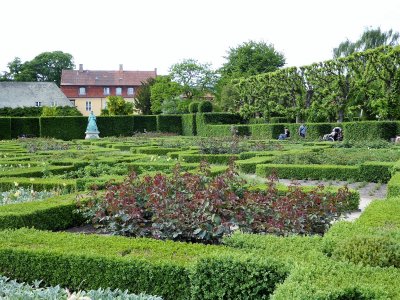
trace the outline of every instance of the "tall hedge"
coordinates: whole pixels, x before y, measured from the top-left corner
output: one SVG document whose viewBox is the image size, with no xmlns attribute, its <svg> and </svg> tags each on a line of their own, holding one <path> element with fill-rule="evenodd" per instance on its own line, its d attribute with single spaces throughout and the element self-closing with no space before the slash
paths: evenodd
<svg viewBox="0 0 400 300">
<path fill-rule="evenodd" d="M 85 138 L 85 133 L 87 126 L 88 122 L 87 117 L 77 117 L 40 117 L 40 127 L 41 137 L 50 137 L 64 140 L 81 139 Z"/>
<path fill-rule="evenodd" d="M 183 130 L 182 127 L 182 116 L 180 115 L 157 115 L 157 131 L 161 132 L 174 133 L 181 135 Z"/>
<path fill-rule="evenodd" d="M 32 135 L 36 137 L 40 137 L 40 127 L 39 118 L 37 117 L 13 117 L 15 118 L 11 118 L 11 138 L 16 138 L 22 135 L 26 135 L 27 134 Z"/>
<path fill-rule="evenodd" d="M 197 134 L 196 125 L 196 114 L 183 114 L 182 117 L 182 134 L 186 136 L 194 136 Z"/>
<path fill-rule="evenodd" d="M 11 118 L 7 117 L 1 117 L 0 120 L 0 140 L 5 139 L 11 139 Z"/>
<path fill-rule="evenodd" d="M 372 140 L 381 139 L 389 141 L 390 139 L 395 137 L 397 133 L 398 122 L 392 121 L 363 121 L 361 122 L 355 122 L 343 123 L 344 137 L 345 140 Z"/>
<path fill-rule="evenodd" d="M 113 136 L 132 136 L 134 132 L 134 116 L 98 116 L 96 122 L 97 120 L 97 125 L 100 132 L 100 137 Z"/>
<path fill-rule="evenodd" d="M 135 115 L 133 116 L 134 120 L 134 132 L 142 132 L 146 131 L 149 132 L 153 132 L 157 131 L 157 120 L 156 116 L 151 115 Z"/>
</svg>

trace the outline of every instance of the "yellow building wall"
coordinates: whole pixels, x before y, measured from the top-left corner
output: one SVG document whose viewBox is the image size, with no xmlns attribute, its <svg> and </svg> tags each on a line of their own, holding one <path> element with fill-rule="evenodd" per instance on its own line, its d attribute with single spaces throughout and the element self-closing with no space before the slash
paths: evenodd
<svg viewBox="0 0 400 300">
<path fill-rule="evenodd" d="M 107 99 L 105 98 L 76 98 L 75 101 L 75 105 L 78 110 L 85 116 L 89 116 L 90 112 L 90 110 L 86 112 L 86 102 L 89 101 L 91 102 L 91 109 L 93 111 L 94 115 L 98 116 L 101 114 L 101 110 L 105 108 L 106 108 L 106 103 Z M 124 98 L 125 101 L 132 102 L 134 101 L 134 98 Z"/>
</svg>

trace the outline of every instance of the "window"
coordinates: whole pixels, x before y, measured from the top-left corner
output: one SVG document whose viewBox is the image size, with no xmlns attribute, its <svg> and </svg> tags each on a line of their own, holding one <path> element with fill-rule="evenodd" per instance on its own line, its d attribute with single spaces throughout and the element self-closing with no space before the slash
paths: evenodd
<svg viewBox="0 0 400 300">
<path fill-rule="evenodd" d="M 122 88 L 121 87 L 117 87 L 116 90 L 116 95 L 122 95 Z"/>
<path fill-rule="evenodd" d="M 75 103 L 75 99 L 70 99 L 71 104 L 74 106 L 76 106 Z"/>
<path fill-rule="evenodd" d="M 37 107 L 41 107 L 42 103 L 43 102 L 37 101 L 35 103 L 36 108 Z"/>
<path fill-rule="evenodd" d="M 129 87 L 127 90 L 127 94 L 130 95 L 134 95 L 134 88 L 133 87 Z"/>
<path fill-rule="evenodd" d="M 103 91 L 104 89 L 104 95 L 110 95 L 110 88 L 108 87 L 104 87 Z"/>
<path fill-rule="evenodd" d="M 86 95 L 86 88 L 84 87 L 80 87 L 79 90 L 79 95 Z"/>
<path fill-rule="evenodd" d="M 56 102 L 58 101 L 52 101 L 51 104 L 53 107 L 56 107 L 58 103 Z"/>
<path fill-rule="evenodd" d="M 86 111 L 92 111 L 92 105 L 91 101 L 86 101 Z"/>
</svg>

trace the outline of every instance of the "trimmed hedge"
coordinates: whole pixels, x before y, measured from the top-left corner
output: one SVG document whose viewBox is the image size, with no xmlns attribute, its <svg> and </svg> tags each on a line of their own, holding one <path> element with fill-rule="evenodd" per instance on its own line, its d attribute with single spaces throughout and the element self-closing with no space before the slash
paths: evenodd
<svg viewBox="0 0 400 300">
<path fill-rule="evenodd" d="M 272 161 L 272 157 L 262 156 L 258 156 L 243 160 L 236 160 L 235 163 L 241 172 L 254 174 L 256 171 L 256 166 L 259 164 L 264 164 L 269 163 Z"/>
<path fill-rule="evenodd" d="M 388 183 L 387 188 L 387 196 L 388 198 L 392 197 L 396 197 L 400 196 L 400 172 L 396 172 L 391 178 Z"/>
<path fill-rule="evenodd" d="M 157 117 L 152 115 L 135 115 L 133 116 L 134 122 L 134 132 L 140 132 L 142 133 L 146 131 L 149 132 L 153 132 L 157 131 Z"/>
<path fill-rule="evenodd" d="M 39 118 L 37 117 L 22 117 L 20 118 L 11 118 L 11 138 L 19 138 L 17 137 L 24 135 L 28 135 L 26 134 L 36 137 L 40 137 L 40 127 Z"/>
<path fill-rule="evenodd" d="M 97 125 L 100 132 L 100 137 L 115 136 L 132 136 L 134 133 L 134 116 L 99 116 L 96 120 Z"/>
<path fill-rule="evenodd" d="M 45 168 L 43 167 L 18 168 L 16 168 L 12 170 L 8 170 L 0 172 L 0 178 L 3 177 L 42 177 L 45 171 L 48 171 L 54 174 L 61 174 L 67 171 L 74 170 L 74 166 L 49 166 Z"/>
<path fill-rule="evenodd" d="M 348 166 L 326 165 L 303 165 L 269 164 L 259 164 L 256 168 L 256 175 L 263 177 L 267 177 L 274 172 L 278 173 L 279 178 L 296 179 L 311 179 L 318 180 L 333 179 L 346 180 L 351 179 L 355 179 L 359 178 L 359 168 L 356 166 Z"/>
<path fill-rule="evenodd" d="M 180 115 L 157 115 L 157 131 L 161 132 L 174 133 L 180 135 L 181 135 L 183 131 L 182 126 L 182 116 Z"/>
<path fill-rule="evenodd" d="M 253 124 L 255 125 L 250 125 L 250 130 L 252 138 L 263 139 L 277 139 L 279 135 L 279 134 L 283 133 L 284 129 L 284 125 L 278 124 Z"/>
<path fill-rule="evenodd" d="M 0 117 L 0 140 L 4 140 L 11 139 L 11 118 L 7 117 Z"/>
<path fill-rule="evenodd" d="M 388 141 L 396 136 L 398 131 L 398 122 L 394 121 L 364 121 L 360 122 L 355 122 L 343 123 L 344 140 L 354 140 L 356 141 L 361 140 L 371 140 L 382 139 Z"/>
<path fill-rule="evenodd" d="M 76 202 L 76 194 L 71 194 L 62 196 L 54 197 L 45 200 L 12 204 L 0 206 L 0 229 L 30 227 L 43 230 L 60 230 L 65 229 L 82 224 L 85 221 L 77 214 L 73 212 L 77 209 Z"/>
<path fill-rule="evenodd" d="M 199 113 L 203 113 L 212 112 L 213 110 L 213 106 L 211 102 L 209 101 L 202 101 L 200 102 L 199 103 L 198 107 L 198 111 Z"/>
<path fill-rule="evenodd" d="M 198 108 L 200 103 L 196 101 L 194 101 L 190 103 L 188 108 L 190 113 L 193 114 L 197 113 L 199 110 Z"/>
<path fill-rule="evenodd" d="M 218 257 L 202 258 L 195 266 L 191 277 L 192 291 L 192 300 L 221 299 L 239 299 L 243 300 L 264 299 L 269 299 L 269 297 L 274 291 L 277 284 L 281 284 L 288 274 L 288 269 L 285 265 L 270 258 L 261 258 L 250 255 L 230 256 L 223 255 Z"/>
<path fill-rule="evenodd" d="M 127 289 L 132 293 L 144 292 L 159 295 L 166 299 L 215 299 L 215 295 L 221 295 L 222 299 L 254 299 L 254 295 L 267 299 L 276 285 L 282 282 L 287 274 L 287 268 L 284 264 L 255 255 L 247 255 L 242 251 L 220 246 L 215 246 L 143 239 L 136 239 L 110 236 L 88 235 L 89 236 L 64 233 L 52 233 L 23 228 L 18 230 L 6 230 L 0 232 L 0 272 L 22 281 L 31 282 L 38 278 L 43 279 L 45 284 L 67 286 L 73 289 L 96 289 L 100 287 Z"/>
<path fill-rule="evenodd" d="M 204 160 L 211 164 L 227 164 L 229 163 L 231 159 L 235 160 L 239 159 L 239 156 L 235 154 L 186 154 L 184 153 L 179 155 L 179 160 L 188 163 L 199 163 Z"/>
<path fill-rule="evenodd" d="M 39 191 L 56 189 L 60 189 L 69 192 L 74 192 L 76 189 L 76 181 L 69 179 L 47 178 L 35 178 L 13 177 L 0 177 L 0 191 L 7 191 L 15 187 L 15 182 L 17 182 L 19 187 L 30 188 L 35 191 Z"/>
<path fill-rule="evenodd" d="M 182 134 L 185 136 L 194 136 L 197 134 L 196 125 L 196 114 L 183 114 L 182 117 Z"/>
<path fill-rule="evenodd" d="M 88 122 L 87 117 L 82 117 L 40 117 L 40 127 L 41 137 L 48 137 L 65 140 L 79 139 L 83 139 L 85 137 L 85 133 L 87 126 Z"/>
<path fill-rule="evenodd" d="M 390 180 L 391 176 L 391 170 L 394 164 L 395 163 L 387 162 L 378 162 L 375 161 L 371 162 L 365 162 L 360 165 L 359 170 L 359 179 L 363 181 L 370 182 L 379 182 L 386 183 Z"/>
</svg>

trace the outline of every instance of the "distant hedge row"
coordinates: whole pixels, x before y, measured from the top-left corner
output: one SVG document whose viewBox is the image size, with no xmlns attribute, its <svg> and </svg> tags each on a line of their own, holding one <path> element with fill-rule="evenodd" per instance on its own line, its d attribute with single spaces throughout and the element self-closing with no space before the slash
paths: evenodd
<svg viewBox="0 0 400 300">
<path fill-rule="evenodd" d="M 101 137 L 114 136 L 130 136 L 136 132 L 155 131 L 172 133 L 190 136 L 196 135 L 203 136 L 231 136 L 235 134 L 242 136 L 250 136 L 257 139 L 277 139 L 279 134 L 283 133 L 285 126 L 291 131 L 291 140 L 303 140 L 298 134 L 299 124 L 291 123 L 260 124 L 256 122 L 249 124 L 244 124 L 244 120 L 238 115 L 227 113 L 196 113 L 198 114 L 144 116 L 140 115 L 128 116 L 97 116 L 97 123 Z M 15 138 L 24 134 L 40 137 L 52 137 L 67 140 L 84 138 L 87 124 L 87 117 L 45 117 L 11 118 L 0 118 L 0 139 L 8 139 Z M 364 122 L 331 123 L 307 123 L 307 132 L 305 140 L 310 141 L 320 140 L 326 134 L 331 132 L 334 127 L 339 126 L 343 128 L 344 141 L 371 140 L 383 139 L 388 141 L 400 132 L 400 121 L 362 121 Z"/>
</svg>

